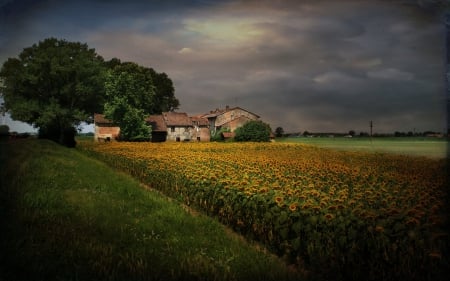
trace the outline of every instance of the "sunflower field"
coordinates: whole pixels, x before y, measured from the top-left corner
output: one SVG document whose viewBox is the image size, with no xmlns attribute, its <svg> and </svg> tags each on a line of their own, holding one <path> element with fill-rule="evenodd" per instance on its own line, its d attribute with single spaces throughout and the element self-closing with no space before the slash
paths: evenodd
<svg viewBox="0 0 450 281">
<path fill-rule="evenodd" d="M 411 280 L 437 280 L 444 276 L 449 265 L 448 248 L 448 197 L 446 161 L 424 158 L 372 153 L 335 151 L 299 144 L 277 143 L 130 143 L 122 142 L 102 143 L 82 142 L 79 146 L 86 153 L 118 169 L 134 176 L 146 184 L 183 203 L 214 217 L 248 238 L 262 244 L 268 249 L 294 265 L 308 268 L 317 279 L 350 280 L 392 280 L 401 278 Z"/>
</svg>

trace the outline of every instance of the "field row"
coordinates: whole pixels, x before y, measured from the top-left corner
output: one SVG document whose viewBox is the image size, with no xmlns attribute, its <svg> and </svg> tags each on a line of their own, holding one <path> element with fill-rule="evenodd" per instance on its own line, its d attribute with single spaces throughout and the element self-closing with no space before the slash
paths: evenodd
<svg viewBox="0 0 450 281">
<path fill-rule="evenodd" d="M 361 277 L 368 273 L 384 274 L 395 280 L 394 275 L 412 277 L 429 275 L 428 269 L 449 260 L 444 255 L 446 245 L 443 241 L 447 235 L 443 230 L 446 219 L 445 161 L 391 155 L 338 152 L 297 144 L 176 143 L 153 144 L 145 143 L 122 143 L 100 144 L 82 143 L 82 147 L 91 154 L 115 167 L 132 174 L 148 184 L 185 203 L 201 209 L 245 235 L 263 243 L 270 249 L 293 263 L 307 264 L 319 271 L 326 264 L 324 275 L 343 268 L 354 269 L 342 272 L 342 279 Z"/>
</svg>

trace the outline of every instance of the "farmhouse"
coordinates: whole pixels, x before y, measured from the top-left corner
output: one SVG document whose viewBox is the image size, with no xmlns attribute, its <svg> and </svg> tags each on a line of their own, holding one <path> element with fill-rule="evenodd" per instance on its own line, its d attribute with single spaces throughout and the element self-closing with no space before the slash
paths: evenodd
<svg viewBox="0 0 450 281">
<path fill-rule="evenodd" d="M 257 120 L 261 117 L 253 113 L 243 109 L 239 107 L 230 108 L 229 106 L 226 106 L 225 109 L 217 109 L 206 114 L 202 115 L 202 117 L 208 119 L 209 123 L 209 127 L 211 131 L 219 130 L 222 128 L 226 128 L 233 132 L 239 127 L 240 127 L 249 121 Z"/>
<path fill-rule="evenodd" d="M 232 132 L 237 128 L 243 125 L 250 120 L 258 120 L 260 116 L 238 107 L 231 108 L 227 105 L 225 109 L 217 109 L 206 114 L 202 114 L 195 116 L 190 116 L 186 113 L 180 112 L 164 112 L 158 115 L 151 115 L 144 120 L 152 127 L 151 138 L 152 142 L 177 141 L 210 141 L 210 137 L 211 131 L 219 130 L 222 128 L 227 128 Z M 106 119 L 103 114 L 94 114 L 95 141 L 105 140 L 103 141 L 116 140 L 119 136 L 120 128 L 110 120 Z M 232 137 L 232 135 L 227 135 L 227 137 Z"/>
<path fill-rule="evenodd" d="M 152 128 L 152 142 L 162 142 L 167 140 L 172 141 L 188 141 L 192 140 L 201 141 L 210 141 L 210 131 L 208 125 L 208 120 L 199 116 L 189 117 L 186 113 L 170 112 L 164 112 L 160 115 L 152 115 L 147 118 L 146 121 Z"/>
</svg>

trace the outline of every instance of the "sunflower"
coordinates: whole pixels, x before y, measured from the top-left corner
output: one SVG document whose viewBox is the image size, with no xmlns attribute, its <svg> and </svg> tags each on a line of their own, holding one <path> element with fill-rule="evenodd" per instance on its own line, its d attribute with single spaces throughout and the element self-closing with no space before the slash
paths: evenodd
<svg viewBox="0 0 450 281">
<path fill-rule="evenodd" d="M 379 225 L 378 224 L 375 228 L 375 231 L 380 233 L 383 232 L 384 232 L 384 227 L 383 227 Z"/>
<path fill-rule="evenodd" d="M 332 205 L 327 208 L 329 209 L 327 210 L 332 211 L 337 209 L 337 206 L 336 205 Z"/>
<path fill-rule="evenodd" d="M 267 193 L 269 191 L 267 187 L 263 187 L 259 189 L 259 192 L 262 193 Z"/>
<path fill-rule="evenodd" d="M 328 213 L 324 215 L 325 219 L 329 221 L 330 220 L 334 219 L 334 215 L 332 214 L 330 214 Z"/>
<path fill-rule="evenodd" d="M 275 200 L 275 202 L 279 205 L 283 203 L 284 199 L 284 198 L 280 196 L 276 196 L 274 200 Z"/>
<path fill-rule="evenodd" d="M 305 209 L 303 210 L 311 208 L 312 205 L 309 203 L 304 203 L 306 204 L 302 205 L 302 209 Z"/>
<path fill-rule="evenodd" d="M 290 203 L 289 210 L 293 212 L 297 210 L 298 204 L 299 203 L 295 202 L 291 204 Z"/>
</svg>

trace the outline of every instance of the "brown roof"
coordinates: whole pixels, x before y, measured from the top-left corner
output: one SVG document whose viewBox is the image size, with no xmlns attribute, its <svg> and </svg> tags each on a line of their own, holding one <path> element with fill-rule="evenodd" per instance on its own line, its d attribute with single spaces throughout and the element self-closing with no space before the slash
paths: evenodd
<svg viewBox="0 0 450 281">
<path fill-rule="evenodd" d="M 152 126 L 152 131 L 156 131 L 154 132 L 161 131 L 167 131 L 167 127 L 164 121 L 163 115 L 150 115 L 145 121 L 150 125 Z"/>
<path fill-rule="evenodd" d="M 254 115 L 258 118 L 261 117 L 256 114 L 244 109 L 240 107 L 235 107 L 231 108 L 227 106 L 225 109 L 218 109 L 210 111 L 210 112 L 203 115 L 202 116 L 202 117 L 207 118 L 213 118 L 225 113 L 229 111 L 236 110 L 238 109 L 241 110 L 245 111 Z"/>
<path fill-rule="evenodd" d="M 207 118 L 212 118 L 222 114 L 226 112 L 229 108 L 224 109 L 220 109 L 218 108 L 214 110 L 212 110 L 208 113 L 203 114 L 202 117 Z"/>
<path fill-rule="evenodd" d="M 190 118 L 188 117 L 187 113 L 169 112 L 163 112 L 163 117 L 166 124 L 166 126 L 192 126 L 192 122 Z"/>
<path fill-rule="evenodd" d="M 229 111 L 239 109 L 254 115 L 258 118 L 260 118 L 260 116 L 254 113 L 244 109 L 240 107 L 235 107 L 228 110 Z"/>
<path fill-rule="evenodd" d="M 95 113 L 94 116 L 94 123 L 112 124 L 113 122 L 111 120 L 104 118 L 106 117 L 102 114 Z"/>
<path fill-rule="evenodd" d="M 198 126 L 207 126 L 209 125 L 209 121 L 205 118 L 198 116 L 194 116 L 190 117 L 192 122 L 197 122 Z"/>
</svg>

